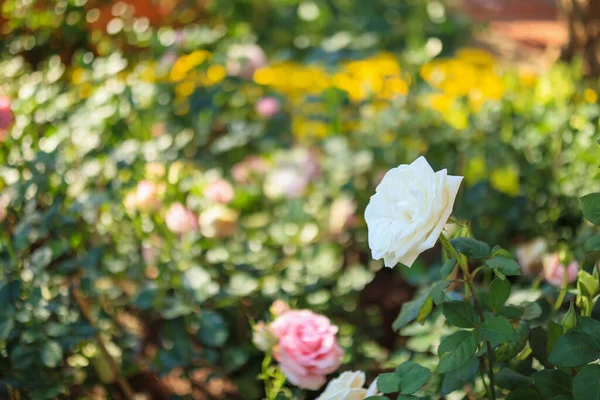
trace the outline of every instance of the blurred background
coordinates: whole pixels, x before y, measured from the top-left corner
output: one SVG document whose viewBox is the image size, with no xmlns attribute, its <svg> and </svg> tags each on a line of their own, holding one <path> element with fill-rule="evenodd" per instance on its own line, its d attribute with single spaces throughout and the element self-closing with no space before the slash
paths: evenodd
<svg viewBox="0 0 600 400">
<path fill-rule="evenodd" d="M 61 0 L 3 0 L 0 5 L 0 164 L 0 398 L 132 399 L 133 392 L 150 399 L 260 399 L 264 392 L 258 377 L 262 355 L 251 343 L 251 324 L 268 316 L 268 308 L 276 298 L 324 314 L 340 327 L 340 343 L 346 352 L 343 368 L 380 372 L 409 357 L 412 351 L 430 350 L 444 332 L 431 326 L 408 327 L 422 333 L 408 341 L 390 328 L 403 303 L 439 276 L 439 249 L 426 253 L 413 268 L 382 269 L 382 262 L 371 260 L 363 212 L 384 171 L 424 154 L 433 167 L 466 177 L 454 210 L 458 217 L 470 220 L 475 237 L 514 251 L 541 235 L 547 250 L 579 249 L 590 233 L 581 216 L 578 196 L 600 190 L 597 78 L 600 72 L 600 4 L 593 0 L 367 0 Z M 527 279 L 538 279 L 539 262 L 521 263 Z M 287 398 L 310 399 L 316 395 L 289 387 Z M 576 250 L 567 256 L 587 261 Z"/>
</svg>

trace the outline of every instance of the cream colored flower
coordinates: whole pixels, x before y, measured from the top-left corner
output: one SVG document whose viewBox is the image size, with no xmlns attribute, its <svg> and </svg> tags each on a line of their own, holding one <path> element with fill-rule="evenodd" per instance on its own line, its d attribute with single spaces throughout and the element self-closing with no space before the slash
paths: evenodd
<svg viewBox="0 0 600 400">
<path fill-rule="evenodd" d="M 450 216 L 463 177 L 448 175 L 446 169 L 435 173 L 424 157 L 420 157 L 409 165 L 401 165 L 388 171 L 376 189 L 376 193 L 371 198 L 365 212 L 365 217 L 368 228 L 368 240 L 374 260 L 383 258 L 386 267 L 393 267 L 399 262 L 410 268 L 420 253 L 433 247 Z"/>
<path fill-rule="evenodd" d="M 348 371 L 341 374 L 336 378 L 331 380 L 328 384 L 325 390 L 316 400 L 363 400 L 368 397 L 373 396 L 377 394 L 377 384 L 375 379 L 368 389 L 363 388 L 366 379 L 363 371 Z"/>
</svg>

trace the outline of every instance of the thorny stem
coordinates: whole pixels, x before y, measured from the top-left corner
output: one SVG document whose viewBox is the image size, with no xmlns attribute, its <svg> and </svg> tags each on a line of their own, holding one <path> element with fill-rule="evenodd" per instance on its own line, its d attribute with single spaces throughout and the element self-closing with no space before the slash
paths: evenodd
<svg viewBox="0 0 600 400">
<path fill-rule="evenodd" d="M 467 258 L 463 255 L 458 253 L 442 232 L 439 239 L 444 249 L 452 255 L 456 260 L 463 273 L 465 283 L 466 283 L 474 303 L 475 308 L 482 322 L 485 320 L 483 309 L 477 295 L 473 282 L 473 276 L 469 271 L 467 262 Z M 489 372 L 488 370 L 490 384 L 489 393 L 492 400 L 496 400 L 495 387 L 495 382 L 493 366 L 495 355 L 490 342 L 486 340 L 486 344 Z"/>
</svg>

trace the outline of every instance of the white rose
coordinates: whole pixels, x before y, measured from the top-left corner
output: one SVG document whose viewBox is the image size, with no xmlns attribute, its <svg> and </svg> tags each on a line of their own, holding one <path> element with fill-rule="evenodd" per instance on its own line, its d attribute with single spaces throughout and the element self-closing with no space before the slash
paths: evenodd
<svg viewBox="0 0 600 400">
<path fill-rule="evenodd" d="M 365 382 L 365 374 L 361 371 L 349 371 L 341 374 L 336 378 L 329 382 L 325 390 L 316 400 L 363 400 L 368 397 L 373 396 L 377 394 L 377 387 L 376 380 L 370 385 L 368 389 L 364 389 L 363 386 Z"/>
<path fill-rule="evenodd" d="M 376 189 L 376 193 L 371 198 L 365 212 L 365 217 L 368 228 L 368 239 L 374 260 L 384 258 L 385 267 L 393 267 L 399 262 L 410 268 L 420 253 L 434 246 L 451 214 L 455 199 L 463 177 L 448 175 L 446 169 L 435 173 L 424 157 L 420 157 L 409 165 L 401 165 L 388 171 Z"/>
</svg>

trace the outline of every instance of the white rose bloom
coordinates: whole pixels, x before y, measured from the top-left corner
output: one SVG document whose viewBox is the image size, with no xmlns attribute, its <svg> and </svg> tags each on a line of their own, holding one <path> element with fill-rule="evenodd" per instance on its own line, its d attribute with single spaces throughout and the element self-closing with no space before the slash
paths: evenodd
<svg viewBox="0 0 600 400">
<path fill-rule="evenodd" d="M 376 189 L 376 193 L 371 198 L 364 214 L 368 228 L 368 239 L 374 260 L 384 258 L 385 267 L 393 267 L 399 262 L 410 268 L 420 253 L 434 246 L 450 216 L 463 176 L 449 176 L 446 169 L 435 173 L 424 157 L 420 157 L 409 165 L 401 165 L 388 171 Z"/>
<path fill-rule="evenodd" d="M 363 386 L 365 382 L 365 374 L 361 371 L 349 371 L 341 374 L 336 378 L 329 382 L 325 390 L 316 400 L 363 400 L 368 397 L 373 396 L 377 394 L 377 387 L 376 380 L 370 385 L 368 389 L 364 389 Z"/>
</svg>

